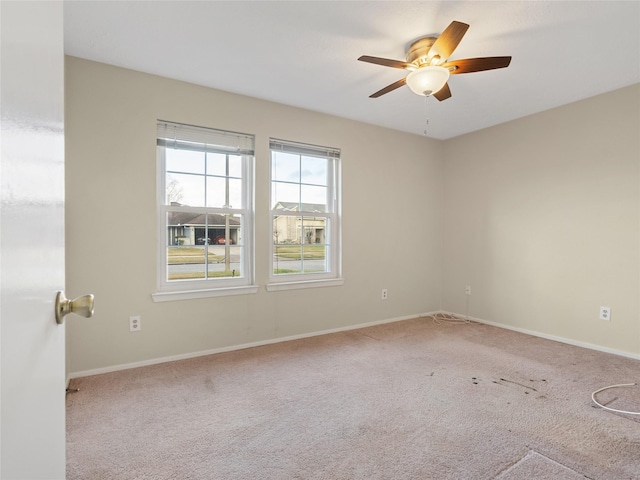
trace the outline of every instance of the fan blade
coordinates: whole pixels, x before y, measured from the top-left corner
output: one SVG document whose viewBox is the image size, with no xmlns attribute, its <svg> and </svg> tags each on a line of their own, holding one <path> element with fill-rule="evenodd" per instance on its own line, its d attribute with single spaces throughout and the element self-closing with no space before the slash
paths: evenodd
<svg viewBox="0 0 640 480">
<path fill-rule="evenodd" d="M 370 94 L 370 98 L 377 98 L 398 88 L 406 84 L 406 78 L 403 78 L 399 80 L 378 91 L 371 95 Z"/>
<path fill-rule="evenodd" d="M 446 99 L 451 97 L 451 92 L 448 83 L 445 83 L 445 84 L 439 91 L 432 95 L 440 101 L 446 100 Z"/>
<path fill-rule="evenodd" d="M 364 55 L 357 59 L 360 61 L 401 69 L 415 68 L 415 66 L 406 62 L 390 59 L 389 59 Z"/>
<path fill-rule="evenodd" d="M 459 44 L 470 25 L 461 22 L 453 21 L 442 33 L 436 40 L 429 51 L 429 59 L 437 55 L 440 57 L 441 61 L 447 60 Z"/>
<path fill-rule="evenodd" d="M 461 74 L 496 69 L 508 67 L 512 57 L 510 56 L 503 56 L 501 57 L 485 57 L 466 59 L 456 60 L 442 64 L 443 67 L 450 69 L 450 74 Z"/>
</svg>

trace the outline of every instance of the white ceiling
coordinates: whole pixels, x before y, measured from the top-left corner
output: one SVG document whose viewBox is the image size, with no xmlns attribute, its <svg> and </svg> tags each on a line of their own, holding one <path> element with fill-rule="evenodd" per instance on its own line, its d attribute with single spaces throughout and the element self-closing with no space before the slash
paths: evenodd
<svg viewBox="0 0 640 480">
<path fill-rule="evenodd" d="M 640 1 L 186 1 L 64 1 L 65 54 L 88 59 L 404 131 L 435 138 L 446 139 L 640 82 Z M 452 76 L 449 81 L 452 97 L 442 102 L 413 94 L 406 86 L 373 100 L 367 96 L 406 75 L 406 71 L 356 61 L 361 54 L 403 60 L 407 45 L 419 37 L 440 33 L 454 19 L 471 25 L 451 59 L 512 55 L 511 65 L 505 69 Z"/>
</svg>

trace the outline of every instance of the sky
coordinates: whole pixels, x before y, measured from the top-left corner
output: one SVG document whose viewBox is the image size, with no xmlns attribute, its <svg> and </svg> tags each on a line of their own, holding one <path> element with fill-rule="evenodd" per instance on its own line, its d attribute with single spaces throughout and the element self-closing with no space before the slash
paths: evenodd
<svg viewBox="0 0 640 480">
<path fill-rule="evenodd" d="M 183 205 L 223 208 L 226 204 L 226 175 L 228 158 L 229 207 L 242 208 L 242 156 L 174 149 L 166 148 L 167 193 L 171 192 L 170 199 Z M 328 188 L 328 161 L 323 158 L 302 156 L 283 152 L 275 152 L 272 167 L 272 207 L 279 202 L 308 203 L 326 205 Z"/>
</svg>

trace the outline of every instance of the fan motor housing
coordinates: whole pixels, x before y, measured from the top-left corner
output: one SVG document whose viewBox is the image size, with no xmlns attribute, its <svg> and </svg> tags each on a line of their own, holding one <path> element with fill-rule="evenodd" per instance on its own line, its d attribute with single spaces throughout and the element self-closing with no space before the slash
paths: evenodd
<svg viewBox="0 0 640 480">
<path fill-rule="evenodd" d="M 435 41 L 436 41 L 437 37 L 425 37 L 418 40 L 411 44 L 406 54 L 406 62 L 411 63 L 419 67 L 429 62 L 428 53 Z"/>
</svg>

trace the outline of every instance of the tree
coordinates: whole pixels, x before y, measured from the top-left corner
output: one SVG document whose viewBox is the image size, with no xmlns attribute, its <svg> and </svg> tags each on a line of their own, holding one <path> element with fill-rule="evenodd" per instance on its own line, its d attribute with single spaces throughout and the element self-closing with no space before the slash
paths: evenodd
<svg viewBox="0 0 640 480">
<path fill-rule="evenodd" d="M 167 180 L 166 189 L 167 201 L 170 206 L 173 203 L 181 203 L 183 196 L 183 190 L 178 181 L 174 177 L 169 177 Z"/>
</svg>

